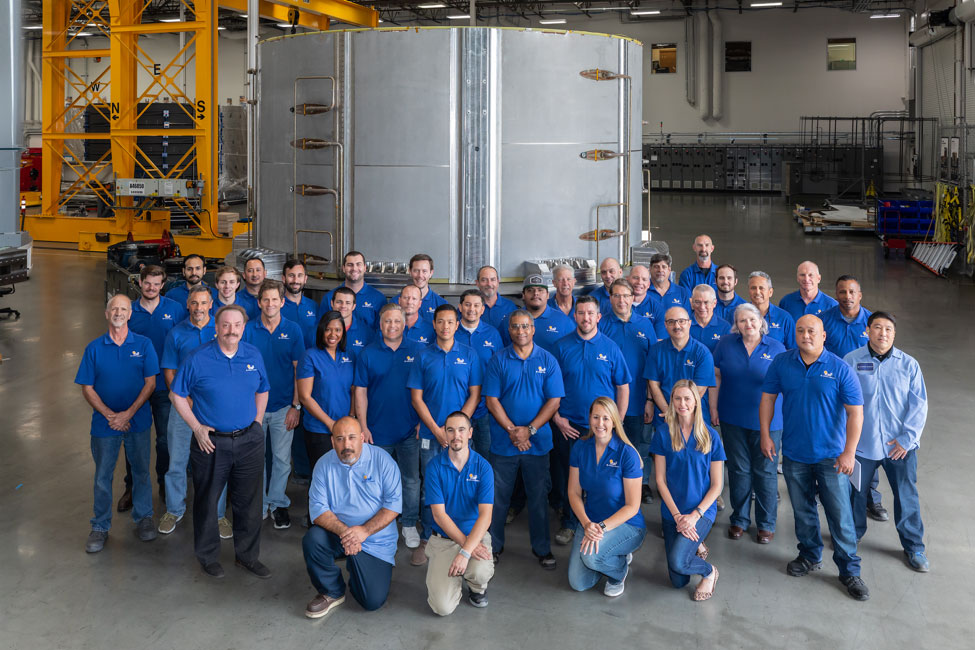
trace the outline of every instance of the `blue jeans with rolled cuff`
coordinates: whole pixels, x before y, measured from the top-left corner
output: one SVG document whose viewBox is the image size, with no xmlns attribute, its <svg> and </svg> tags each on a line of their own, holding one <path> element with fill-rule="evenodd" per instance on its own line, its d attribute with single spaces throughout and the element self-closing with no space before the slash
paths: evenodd
<svg viewBox="0 0 975 650">
<path fill-rule="evenodd" d="M 570 587 L 576 591 L 584 591 L 594 587 L 604 575 L 613 583 L 619 583 L 627 574 L 627 555 L 639 549 L 646 535 L 646 529 L 625 523 L 611 530 L 605 531 L 596 553 L 584 554 L 580 550 L 584 535 L 583 527 L 577 524 L 572 551 L 569 558 L 568 577 Z"/>
</svg>

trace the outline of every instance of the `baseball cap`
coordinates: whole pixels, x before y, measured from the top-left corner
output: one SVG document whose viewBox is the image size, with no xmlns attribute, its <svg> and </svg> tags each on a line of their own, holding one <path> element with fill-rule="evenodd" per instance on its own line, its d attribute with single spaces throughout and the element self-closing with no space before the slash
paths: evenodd
<svg viewBox="0 0 975 650">
<path fill-rule="evenodd" d="M 533 287 L 539 287 L 547 289 L 549 288 L 548 283 L 544 281 L 542 275 L 538 274 L 532 274 L 525 277 L 523 285 L 523 289 Z"/>
</svg>

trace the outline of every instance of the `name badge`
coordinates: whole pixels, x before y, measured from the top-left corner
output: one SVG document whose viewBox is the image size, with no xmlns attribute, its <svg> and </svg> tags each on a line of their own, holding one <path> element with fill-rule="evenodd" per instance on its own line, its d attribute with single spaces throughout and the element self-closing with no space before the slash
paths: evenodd
<svg viewBox="0 0 975 650">
<path fill-rule="evenodd" d="M 874 363 L 866 362 L 861 362 L 857 364 L 856 368 L 858 372 L 870 372 L 874 371 L 875 367 Z"/>
<path fill-rule="evenodd" d="M 429 450 L 431 445 L 430 446 L 431 441 L 430 439 L 424 438 L 425 439 L 421 439 L 421 449 L 425 450 Z"/>
</svg>

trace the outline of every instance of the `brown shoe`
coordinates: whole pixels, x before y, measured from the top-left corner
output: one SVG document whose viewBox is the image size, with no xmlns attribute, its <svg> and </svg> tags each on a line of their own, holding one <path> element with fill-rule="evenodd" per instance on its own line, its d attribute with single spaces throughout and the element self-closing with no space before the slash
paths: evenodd
<svg viewBox="0 0 975 650">
<path fill-rule="evenodd" d="M 131 488 L 126 488 L 117 503 L 117 512 L 121 513 L 126 512 L 132 509 L 133 505 Z"/>
<path fill-rule="evenodd" d="M 323 617 L 345 602 L 345 595 L 335 598 L 330 597 L 319 593 L 315 598 L 310 601 L 306 607 L 305 616 L 309 618 L 319 618 Z"/>
<path fill-rule="evenodd" d="M 764 530 L 759 530 L 757 536 L 757 543 L 762 544 L 767 544 L 773 540 L 775 532 Z"/>
<path fill-rule="evenodd" d="M 411 566 L 422 566 L 426 564 L 428 560 L 425 550 L 427 543 L 424 539 L 412 552 L 410 562 Z"/>
<path fill-rule="evenodd" d="M 730 539 L 739 539 L 744 535 L 744 530 L 740 527 L 735 525 L 731 525 L 728 529 L 727 534 Z"/>
</svg>

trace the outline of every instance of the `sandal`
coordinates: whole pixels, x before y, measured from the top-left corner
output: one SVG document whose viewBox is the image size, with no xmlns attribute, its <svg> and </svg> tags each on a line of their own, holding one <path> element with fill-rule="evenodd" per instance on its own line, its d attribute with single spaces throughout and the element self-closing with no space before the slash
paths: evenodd
<svg viewBox="0 0 975 650">
<path fill-rule="evenodd" d="M 702 542 L 696 551 L 696 555 L 702 560 L 706 561 L 709 556 L 709 550 L 707 546 Z"/>
<path fill-rule="evenodd" d="M 698 587 L 693 596 L 693 600 L 697 602 L 702 602 L 711 598 L 714 592 L 719 573 L 716 567 L 713 567 L 713 579 L 710 591 L 706 592 L 701 591 L 700 584 Z M 702 582 L 708 578 L 704 578 Z"/>
</svg>

